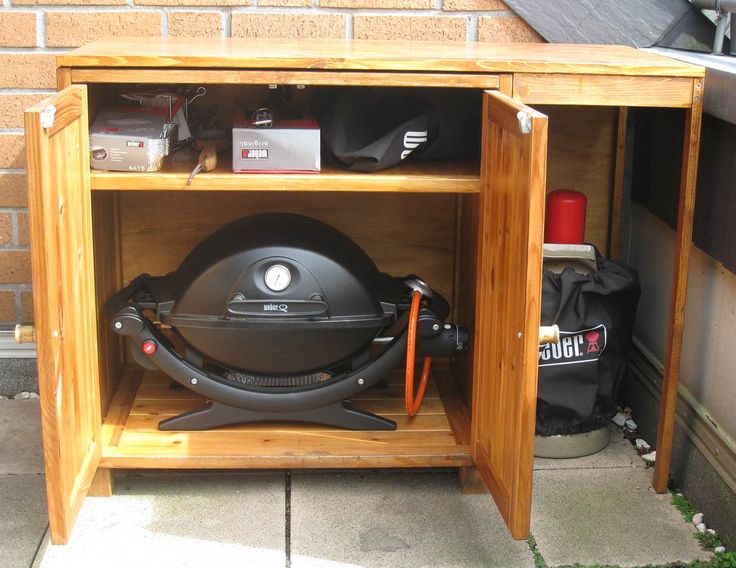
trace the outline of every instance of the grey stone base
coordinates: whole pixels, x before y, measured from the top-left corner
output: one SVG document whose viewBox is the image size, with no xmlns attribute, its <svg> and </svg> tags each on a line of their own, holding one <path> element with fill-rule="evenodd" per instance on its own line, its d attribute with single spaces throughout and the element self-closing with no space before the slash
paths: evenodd
<svg viewBox="0 0 736 568">
<path fill-rule="evenodd" d="M 670 475 L 679 489 L 698 511 L 704 513 L 707 526 L 715 530 L 729 551 L 736 548 L 736 495 L 725 483 L 680 427 L 676 425 L 675 431 Z M 620 398 L 622 404 L 632 408 L 640 436 L 647 440 L 653 447 L 656 443 L 659 408 L 659 399 L 654 397 L 646 387 L 633 374 L 627 374 L 622 386 Z"/>
<path fill-rule="evenodd" d="M 29 391 L 38 392 L 37 367 L 35 358 L 0 358 L 0 395 L 9 397 L 23 391 Z"/>
</svg>

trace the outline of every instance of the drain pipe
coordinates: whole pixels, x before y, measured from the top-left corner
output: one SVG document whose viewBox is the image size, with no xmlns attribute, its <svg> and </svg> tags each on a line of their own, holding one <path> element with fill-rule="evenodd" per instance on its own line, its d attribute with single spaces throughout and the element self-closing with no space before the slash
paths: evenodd
<svg viewBox="0 0 736 568">
<path fill-rule="evenodd" d="M 731 13 L 736 11 L 736 0 L 691 0 L 693 5 L 699 9 L 704 10 L 714 10 L 717 12 L 716 23 L 716 32 L 713 46 L 712 53 L 718 55 L 722 55 L 726 29 L 730 19 L 731 23 L 731 44 L 730 55 L 736 55 L 736 47 L 734 47 L 734 31 L 736 27 L 736 21 L 734 17 L 731 17 Z"/>
</svg>

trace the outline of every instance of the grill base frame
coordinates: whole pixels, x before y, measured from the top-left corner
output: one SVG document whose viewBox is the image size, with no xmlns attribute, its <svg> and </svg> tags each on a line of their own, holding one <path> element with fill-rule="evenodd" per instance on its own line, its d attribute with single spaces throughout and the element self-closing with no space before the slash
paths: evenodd
<svg viewBox="0 0 736 568">
<path fill-rule="evenodd" d="M 304 422 L 328 425 L 350 430 L 396 430 L 396 421 L 354 408 L 343 400 L 320 407 L 292 412 L 268 412 L 242 409 L 213 401 L 205 406 L 159 422 L 159 430 L 173 430 L 182 431 L 205 430 L 233 424 L 268 421 Z"/>
</svg>

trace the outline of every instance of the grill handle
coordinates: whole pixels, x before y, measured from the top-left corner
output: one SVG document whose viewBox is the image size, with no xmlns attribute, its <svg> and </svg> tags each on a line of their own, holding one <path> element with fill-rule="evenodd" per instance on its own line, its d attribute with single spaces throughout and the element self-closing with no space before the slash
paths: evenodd
<svg viewBox="0 0 736 568">
<path fill-rule="evenodd" d="M 235 299 L 230 301 L 227 306 L 227 311 L 229 315 L 240 316 L 249 316 L 261 318 L 266 317 L 294 317 L 323 316 L 328 314 L 328 307 L 326 303 L 318 300 L 284 300 L 280 301 Z"/>
<path fill-rule="evenodd" d="M 132 280 L 129 285 L 117 292 L 106 301 L 105 306 L 105 310 L 109 317 L 112 317 L 127 306 L 129 305 L 129 300 L 140 292 L 149 288 L 152 277 L 148 274 L 142 274 Z"/>
</svg>

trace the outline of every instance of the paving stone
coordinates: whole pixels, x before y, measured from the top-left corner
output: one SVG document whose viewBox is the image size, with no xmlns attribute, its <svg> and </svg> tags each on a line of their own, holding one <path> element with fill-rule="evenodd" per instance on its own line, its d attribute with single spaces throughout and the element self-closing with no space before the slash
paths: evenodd
<svg viewBox="0 0 736 568">
<path fill-rule="evenodd" d="M 39 544 L 43 538 L 47 523 L 47 518 L 44 476 L 39 475 L 0 475 L 0 565 L 4 568 L 27 568 L 31 564 Z"/>
<path fill-rule="evenodd" d="M 634 448 L 629 440 L 624 437 L 620 429 L 611 424 L 610 428 L 610 441 L 607 447 L 595 454 L 578 458 L 560 459 L 534 458 L 534 470 L 575 469 L 631 468 L 645 468 L 646 465 Z"/>
<path fill-rule="evenodd" d="M 532 531 L 540 552 L 550 567 L 576 565 L 619 565 L 624 567 L 683 562 L 709 558 L 709 554 L 702 550 L 694 536 L 695 528 L 686 522 L 671 503 L 669 494 L 657 495 L 651 487 L 651 470 L 618 468 L 614 469 L 563 470 L 535 471 L 532 507 Z"/>
<path fill-rule="evenodd" d="M 44 472 L 40 423 L 39 400 L 0 400 L 0 474 L 40 474 Z"/>
<path fill-rule="evenodd" d="M 407 566 L 458 567 L 503 567 L 524 568 L 533 566 L 533 558 L 525 541 L 513 541 L 488 495 L 463 495 L 459 492 L 456 474 L 438 473 L 365 473 L 361 474 L 293 473 L 291 493 L 291 568 L 343 568 L 357 566 L 362 568 Z"/>
<path fill-rule="evenodd" d="M 285 487 L 283 474 L 229 474 L 217 472 L 209 474 L 142 475 L 119 478 L 114 496 L 107 498 L 86 498 L 68 545 L 63 546 L 47 545 L 42 552 L 43 558 L 37 565 L 43 568 L 73 568 L 97 566 L 108 568 L 214 567 L 221 568 L 250 566 L 283 568 L 285 564 Z"/>
</svg>

